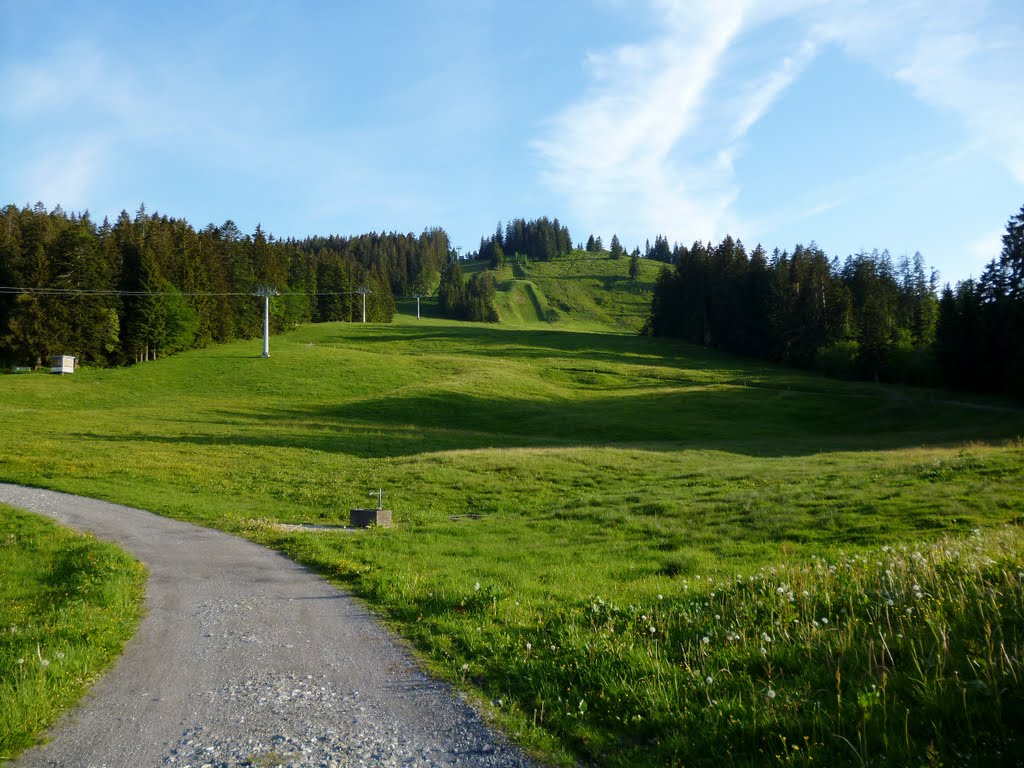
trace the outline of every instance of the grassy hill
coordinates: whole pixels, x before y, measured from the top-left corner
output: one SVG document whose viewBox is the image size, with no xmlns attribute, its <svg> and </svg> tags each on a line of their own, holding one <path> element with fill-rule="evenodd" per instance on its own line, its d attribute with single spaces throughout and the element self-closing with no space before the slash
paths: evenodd
<svg viewBox="0 0 1024 768">
<path fill-rule="evenodd" d="M 630 258 L 613 259 L 606 253 L 599 254 L 575 251 L 570 255 L 550 261 L 507 265 L 496 271 L 497 289 L 496 301 L 502 325 L 520 327 L 545 323 L 560 328 L 589 329 L 606 331 L 637 332 L 648 316 L 654 283 L 663 264 L 641 260 L 640 274 L 635 282 L 628 277 Z M 469 262 L 462 269 L 467 276 L 486 268 L 484 264 Z"/>
<path fill-rule="evenodd" d="M 992 401 L 960 401 L 942 393 L 825 380 L 666 341 L 603 331 L 609 323 L 630 325 L 632 294 L 600 291 L 629 263 L 598 259 L 566 278 L 567 263 L 533 265 L 519 277 L 503 273 L 503 326 L 415 318 L 415 305 L 402 305 L 393 325 L 311 325 L 271 339 L 272 358 L 260 359 L 260 341 L 234 343 L 125 369 L 0 377 L 0 479 L 106 498 L 241 533 L 314 565 L 364 597 L 410 638 L 437 671 L 474 692 L 509 732 L 553 761 L 632 765 L 790 762 L 908 764 L 1024 759 L 1015 726 L 1024 715 L 1024 538 L 1019 530 L 1024 499 L 1024 410 Z M 316 533 L 281 530 L 275 523 L 340 524 L 380 486 L 398 524 L 391 530 Z M 550 307 L 560 314 L 553 323 L 540 319 Z"/>
</svg>

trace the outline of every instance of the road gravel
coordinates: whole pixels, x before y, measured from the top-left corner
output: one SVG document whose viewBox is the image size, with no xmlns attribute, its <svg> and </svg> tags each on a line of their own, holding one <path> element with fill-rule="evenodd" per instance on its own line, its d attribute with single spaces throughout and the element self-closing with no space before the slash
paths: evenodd
<svg viewBox="0 0 1024 768">
<path fill-rule="evenodd" d="M 0 483 L 0 502 L 48 516 L 60 523 L 117 542 L 149 567 L 144 620 L 117 663 L 48 734 L 49 742 L 24 752 L 14 764 L 18 768 L 56 767 L 95 768 L 273 766 L 339 768 L 354 766 L 526 766 L 534 764 L 502 735 L 490 729 L 454 689 L 422 673 L 402 643 L 349 595 L 278 553 L 231 535 L 112 503 Z"/>
</svg>

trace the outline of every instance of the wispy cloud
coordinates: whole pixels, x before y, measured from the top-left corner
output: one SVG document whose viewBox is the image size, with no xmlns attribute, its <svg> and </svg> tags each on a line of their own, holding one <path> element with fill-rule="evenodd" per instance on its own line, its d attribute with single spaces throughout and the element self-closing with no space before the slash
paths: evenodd
<svg viewBox="0 0 1024 768">
<path fill-rule="evenodd" d="M 666 31 L 654 40 L 590 55 L 587 62 L 593 84 L 584 96 L 551 119 L 544 136 L 533 143 L 545 164 L 545 179 L 568 197 L 578 219 L 604 224 L 625 234 L 639 237 L 641 233 L 681 231 L 702 232 L 713 229 L 735 195 L 729 184 L 730 156 L 716 152 L 700 158 L 674 156 L 681 141 L 694 132 L 724 54 L 742 29 L 745 2 L 704 4 L 659 2 L 655 6 Z"/>
<path fill-rule="evenodd" d="M 663 32 L 649 40 L 590 55 L 586 63 L 592 79 L 586 93 L 553 117 L 533 145 L 543 162 L 545 180 L 565 197 L 578 220 L 636 238 L 662 232 L 673 238 L 722 236 L 728 229 L 743 230 L 733 206 L 741 188 L 733 163 L 745 150 L 744 137 L 766 115 L 827 45 L 839 46 L 855 59 L 868 61 L 884 75 L 907 83 L 920 101 L 961 118 L 973 149 L 981 147 L 999 158 L 1018 180 L 1024 183 L 1024 51 L 1021 23 L 1009 9 L 963 0 L 939 4 L 909 0 L 878 1 L 816 0 L 710 2 L 658 0 L 647 7 L 658 16 Z M 776 22 L 796 32 L 776 40 Z M 993 16 L 1001 12 L 1008 18 L 993 31 Z M 772 46 L 755 45 L 768 39 Z"/>
<path fill-rule="evenodd" d="M 1017 2 L 981 2 L 965 0 L 938 3 L 904 0 L 883 5 L 860 3 L 848 8 L 845 3 L 830 4 L 819 10 L 817 21 L 827 27 L 830 35 L 853 55 L 866 59 L 884 73 L 909 85 L 920 101 L 959 117 L 975 142 L 1005 165 L 1019 183 L 1024 183 L 1024 53 L 1024 21 Z"/>
</svg>

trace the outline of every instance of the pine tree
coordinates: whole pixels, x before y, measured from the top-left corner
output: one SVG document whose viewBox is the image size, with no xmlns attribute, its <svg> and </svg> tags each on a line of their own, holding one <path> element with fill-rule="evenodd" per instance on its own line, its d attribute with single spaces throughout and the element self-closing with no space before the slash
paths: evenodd
<svg viewBox="0 0 1024 768">
<path fill-rule="evenodd" d="M 612 259 L 621 259 L 624 255 L 624 250 L 617 235 L 618 234 L 613 234 L 610 247 L 610 254 Z"/>
<path fill-rule="evenodd" d="M 1000 263 L 1008 274 L 1008 297 L 1015 301 L 1024 301 L 1024 205 L 1019 213 L 1010 218 L 1006 226 L 1006 232 L 1002 238 L 1002 250 L 1000 256 Z"/>
<path fill-rule="evenodd" d="M 441 311 L 449 317 L 458 318 L 465 317 L 467 301 L 466 288 L 460 266 L 456 260 L 447 264 L 442 272 L 440 285 L 438 291 L 438 300 Z"/>
</svg>

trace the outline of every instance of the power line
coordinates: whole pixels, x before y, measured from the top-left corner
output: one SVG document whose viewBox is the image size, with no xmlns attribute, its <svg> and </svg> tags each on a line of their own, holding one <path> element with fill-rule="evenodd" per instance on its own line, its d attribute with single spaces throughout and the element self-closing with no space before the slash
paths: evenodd
<svg viewBox="0 0 1024 768">
<path fill-rule="evenodd" d="M 167 291 L 130 291 L 63 288 L 43 288 L 0 286 L 0 295 L 15 295 L 20 294 L 58 296 L 127 296 L 136 297 L 159 296 L 169 296 L 174 294 Z M 243 292 L 216 292 L 178 291 L 178 295 L 189 296 L 207 296 L 212 297 L 235 296 L 256 296 L 261 295 L 251 291 Z M 324 296 L 357 295 L 360 291 L 328 292 L 321 292 L 307 293 L 303 291 L 285 291 L 278 294 L 284 296 L 295 295 Z"/>
</svg>

